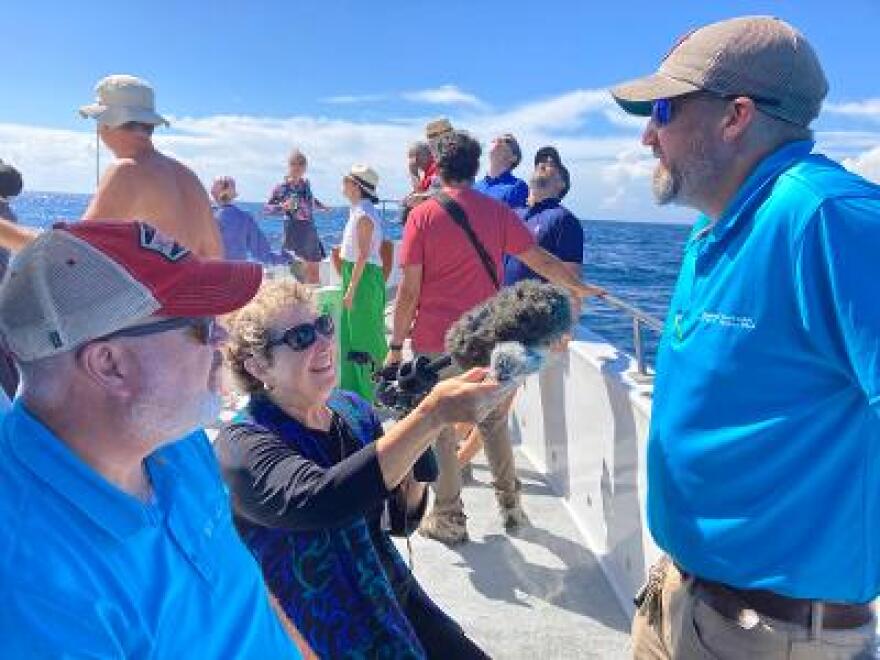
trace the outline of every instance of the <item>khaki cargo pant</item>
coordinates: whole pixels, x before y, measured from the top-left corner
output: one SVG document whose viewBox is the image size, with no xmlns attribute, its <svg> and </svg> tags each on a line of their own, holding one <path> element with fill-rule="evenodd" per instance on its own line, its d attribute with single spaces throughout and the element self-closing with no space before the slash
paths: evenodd
<svg viewBox="0 0 880 660">
<path fill-rule="evenodd" d="M 852 630 L 820 630 L 815 636 L 806 627 L 762 616 L 744 617 L 745 621 L 735 621 L 722 616 L 700 598 L 699 590 L 695 592 L 693 578 L 683 579 L 677 568 L 664 556 L 662 565 L 651 568 L 656 588 L 652 588 L 650 578 L 644 598 L 633 619 L 632 632 L 633 655 L 636 660 L 849 660 L 874 658 L 876 621 Z"/>
<path fill-rule="evenodd" d="M 515 392 L 507 397 L 485 418 L 477 424 L 483 438 L 484 450 L 492 476 L 496 497 L 501 506 L 510 507 L 519 502 L 520 483 L 517 478 L 513 453 L 508 424 L 508 416 Z M 462 481 L 457 456 L 459 438 L 451 426 L 444 429 L 437 438 L 435 448 L 439 469 L 439 476 L 434 485 L 435 495 L 433 513 L 439 516 L 463 513 L 463 503 L 461 499 Z M 463 372 L 454 365 L 441 372 L 442 379 L 458 375 Z M 442 354 L 428 353 L 427 357 L 433 360 Z"/>
</svg>

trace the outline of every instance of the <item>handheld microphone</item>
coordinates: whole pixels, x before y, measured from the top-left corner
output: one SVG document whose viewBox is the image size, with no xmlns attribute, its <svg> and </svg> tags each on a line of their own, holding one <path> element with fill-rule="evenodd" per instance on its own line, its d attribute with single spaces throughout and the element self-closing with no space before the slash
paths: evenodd
<svg viewBox="0 0 880 660">
<path fill-rule="evenodd" d="M 569 296 L 562 288 L 535 280 L 528 279 L 507 288 L 467 313 L 451 326 L 446 335 L 446 349 L 456 364 L 465 369 L 477 366 L 489 367 L 493 349 L 503 342 L 515 342 L 529 349 L 541 349 L 549 347 L 570 332 L 574 321 Z"/>
</svg>

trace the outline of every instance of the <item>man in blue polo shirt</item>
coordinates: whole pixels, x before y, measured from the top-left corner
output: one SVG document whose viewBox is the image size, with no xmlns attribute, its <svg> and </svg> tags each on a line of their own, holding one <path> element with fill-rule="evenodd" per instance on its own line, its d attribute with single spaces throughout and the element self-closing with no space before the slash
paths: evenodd
<svg viewBox="0 0 880 660">
<path fill-rule="evenodd" d="M 632 631 L 636 658 L 871 658 L 876 626 L 870 604 L 880 591 L 880 387 L 880 307 L 876 300 L 877 263 L 880 252 L 880 188 L 814 152 L 810 127 L 828 90 L 822 67 L 807 40 L 786 22 L 768 17 L 742 17 L 705 26 L 681 38 L 653 75 L 614 87 L 612 94 L 626 112 L 650 117 L 642 139 L 658 159 L 652 188 L 658 203 L 675 202 L 701 211 L 687 245 L 659 352 L 648 452 L 648 523 L 654 538 L 671 560 L 657 566 L 641 595 Z"/>
<path fill-rule="evenodd" d="M 474 189 L 507 204 L 511 209 L 525 208 L 529 190 L 526 183 L 512 174 L 512 170 L 516 168 L 521 161 L 522 155 L 519 145 L 514 136 L 508 133 L 499 136 L 492 140 L 489 152 L 489 167 L 488 174 L 474 184 Z"/>
<path fill-rule="evenodd" d="M 529 189 L 532 200 L 531 206 L 518 212 L 534 235 L 540 247 L 559 258 L 575 276 L 580 277 L 583 259 L 584 237 L 583 227 L 578 219 L 560 203 L 562 193 L 565 188 L 564 167 L 559 161 L 547 160 L 538 163 L 530 181 Z M 505 285 L 512 285 L 526 278 L 543 279 L 515 257 L 507 257 L 505 264 Z"/>
<path fill-rule="evenodd" d="M 233 527 L 227 495 L 207 437 L 198 427 L 213 420 L 219 411 L 219 341 L 224 337 L 213 317 L 239 308 L 255 294 L 261 279 L 260 265 L 227 261 L 203 261 L 143 223 L 100 221 L 52 228 L 24 248 L 11 265 L 0 294 L 0 331 L 23 377 L 17 398 L 0 425 L 0 537 L 0 656 L 7 658 L 85 657 L 94 658 L 295 658 L 300 656 L 271 607 L 259 569 Z"/>
</svg>

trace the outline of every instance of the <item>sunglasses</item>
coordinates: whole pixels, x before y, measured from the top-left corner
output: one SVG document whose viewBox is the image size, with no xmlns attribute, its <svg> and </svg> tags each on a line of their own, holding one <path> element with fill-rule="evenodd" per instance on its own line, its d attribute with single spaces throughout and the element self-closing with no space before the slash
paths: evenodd
<svg viewBox="0 0 880 660">
<path fill-rule="evenodd" d="M 665 127 L 672 121 L 674 114 L 673 109 L 675 99 L 667 98 L 663 98 L 652 101 L 651 109 L 651 118 L 658 127 Z M 703 90 L 702 92 L 721 99 L 730 100 L 744 96 L 751 99 L 757 105 L 762 105 L 770 107 L 775 107 L 780 105 L 780 101 L 777 99 L 739 94 L 717 94 L 708 90 Z M 683 98 L 692 94 L 688 94 L 678 98 Z"/>
<path fill-rule="evenodd" d="M 138 337 L 161 333 L 180 328 L 189 328 L 197 340 L 206 345 L 212 344 L 216 339 L 218 332 L 218 326 L 214 317 L 177 317 L 125 328 L 105 335 L 93 341 L 101 341 L 121 337 Z"/>
<path fill-rule="evenodd" d="M 316 318 L 313 322 L 296 325 L 284 331 L 280 337 L 270 340 L 267 345 L 268 348 L 284 344 L 296 351 L 306 350 L 316 342 L 319 334 L 327 338 L 334 337 L 335 327 L 333 319 L 328 313 Z"/>
</svg>

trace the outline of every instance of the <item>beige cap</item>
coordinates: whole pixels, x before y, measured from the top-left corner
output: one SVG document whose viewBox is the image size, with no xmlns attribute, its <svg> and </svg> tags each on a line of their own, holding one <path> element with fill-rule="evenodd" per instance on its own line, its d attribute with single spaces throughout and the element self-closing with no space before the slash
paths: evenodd
<svg viewBox="0 0 880 660">
<path fill-rule="evenodd" d="M 79 112 L 84 117 L 90 117 L 107 126 L 116 127 L 129 122 L 137 122 L 154 125 L 169 125 L 168 121 L 156 112 L 153 88 L 145 80 L 125 74 L 117 74 L 108 76 L 99 81 L 95 89 L 97 102 L 80 108 Z"/>
<path fill-rule="evenodd" d="M 699 28 L 680 39 L 664 59 L 656 73 L 643 78 L 623 83 L 611 89 L 611 94 L 623 109 L 630 114 L 650 116 L 652 101 L 663 98 L 671 98 L 702 90 L 722 95 L 739 95 L 751 97 L 762 111 L 783 120 L 805 127 L 817 116 L 828 90 L 828 84 L 815 52 L 803 36 L 789 24 L 777 18 L 766 16 L 745 16 L 718 22 Z"/>
<path fill-rule="evenodd" d="M 430 121 L 426 126 L 426 137 L 430 140 L 436 139 L 442 135 L 453 131 L 453 127 L 450 121 L 444 117 Z"/>
<path fill-rule="evenodd" d="M 356 164 L 351 167 L 349 172 L 346 176 L 352 180 L 363 190 L 372 197 L 377 197 L 376 189 L 379 181 L 379 176 L 372 168 L 366 165 Z"/>
</svg>

